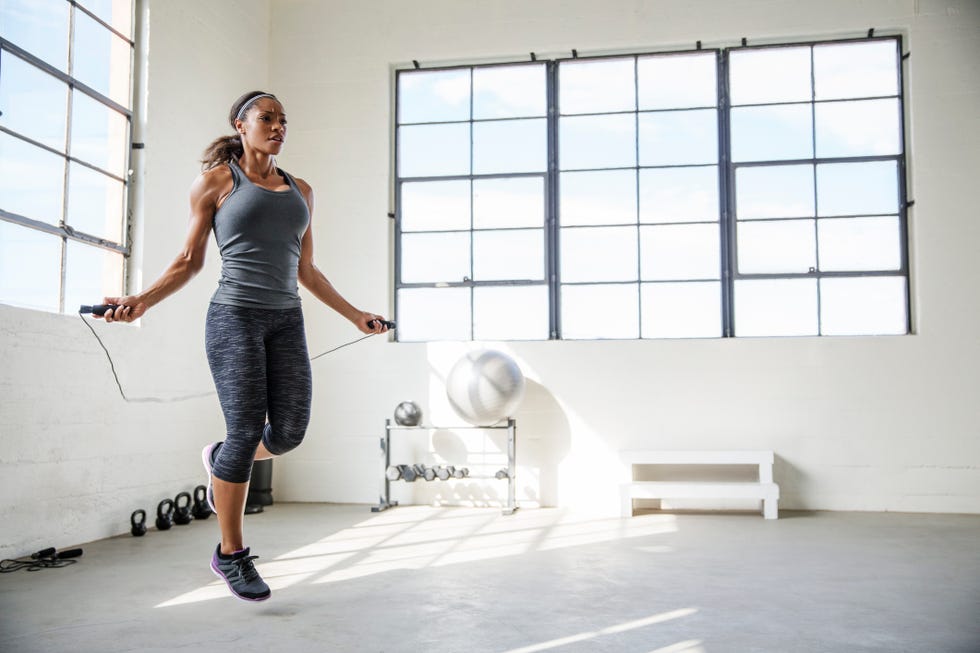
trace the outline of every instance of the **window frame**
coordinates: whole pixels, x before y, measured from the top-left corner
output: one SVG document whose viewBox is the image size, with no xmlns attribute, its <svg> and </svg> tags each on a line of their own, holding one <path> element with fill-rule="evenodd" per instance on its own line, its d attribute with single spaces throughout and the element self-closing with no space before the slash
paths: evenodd
<svg viewBox="0 0 980 653">
<path fill-rule="evenodd" d="M 717 98 L 719 266 L 721 337 L 824 337 L 820 290 L 822 279 L 890 276 L 904 279 L 905 322 L 903 335 L 913 334 L 913 324 L 907 210 L 911 203 L 908 198 L 906 122 L 908 111 L 905 91 L 904 42 L 901 34 L 870 35 L 863 37 L 793 41 L 703 49 L 699 46 L 695 49 L 613 53 L 587 57 L 574 56 L 543 60 L 539 59 L 425 67 L 403 67 L 394 69 L 393 169 L 394 201 L 394 314 L 400 315 L 400 291 L 406 288 L 434 288 L 520 285 L 518 281 L 403 283 L 401 277 L 403 233 L 401 229 L 402 185 L 407 182 L 464 179 L 475 180 L 487 175 L 474 175 L 471 164 L 470 175 L 425 177 L 403 177 L 400 173 L 400 75 L 406 73 L 469 69 L 471 81 L 475 68 L 539 63 L 546 66 L 547 124 L 547 170 L 545 174 L 545 239 L 546 283 L 548 287 L 548 340 L 564 340 L 561 323 L 560 224 L 558 215 L 560 191 L 559 148 L 559 69 L 562 63 L 632 58 L 635 66 L 640 57 L 715 53 Z M 737 170 L 744 167 L 797 164 L 813 166 L 814 196 L 818 193 L 816 181 L 818 165 L 869 161 L 894 161 L 896 165 L 899 268 L 892 270 L 820 270 L 818 257 L 815 266 L 805 273 L 741 273 L 738 268 L 737 219 L 735 199 Z M 897 154 L 861 156 L 819 156 L 816 146 L 817 123 L 812 119 L 822 102 L 866 100 L 877 96 L 847 98 L 843 100 L 819 100 L 815 94 L 814 46 L 866 43 L 870 41 L 893 41 L 896 49 L 897 98 L 899 109 Z M 810 95 L 811 133 L 814 143 L 811 157 L 803 159 L 777 159 L 761 161 L 732 161 L 732 106 L 729 87 L 731 54 L 735 52 L 790 47 L 808 47 L 810 54 Z M 739 335 L 736 331 L 735 285 L 738 280 L 813 279 L 816 286 L 816 333 L 796 336 L 766 335 L 761 336 Z M 626 283 L 635 284 L 638 292 L 637 337 L 624 339 L 664 339 L 642 335 L 642 275 L 638 269 L 637 279 Z M 474 307 L 471 289 L 469 339 L 473 341 Z M 638 174 L 651 166 L 642 166 L 638 157 L 631 169 Z M 812 218 L 816 233 L 822 218 L 815 209 Z M 539 173 L 503 173 L 495 176 L 510 177 Z M 638 230 L 644 225 L 638 206 L 636 225 Z M 471 83 L 469 125 L 473 124 Z M 639 105 L 632 111 L 625 112 L 639 119 Z M 439 339 L 426 337 L 417 341 L 430 342 Z M 577 282 L 582 286 L 606 282 Z M 638 148 L 640 137 L 638 131 L 635 136 Z M 819 247 L 815 232 L 814 248 Z M 471 217 L 470 234 L 474 232 Z"/>
<path fill-rule="evenodd" d="M 63 192 L 60 221 L 56 225 L 0 208 L 0 221 L 53 235 L 60 239 L 61 245 L 57 314 L 73 314 L 76 309 L 69 310 L 65 303 L 66 296 L 68 243 L 72 241 L 122 255 L 121 292 L 126 290 L 132 252 L 131 217 L 131 202 L 133 149 L 143 145 L 134 143 L 134 112 L 74 77 L 0 35 L 0 75 L 2 71 L 4 57 L 12 55 L 67 86 L 65 122 L 65 152 L 61 151 L 0 124 L 0 132 L 64 160 L 64 173 L 61 182 Z M 90 99 L 123 116 L 127 120 L 124 147 L 123 177 L 119 175 L 71 155 L 74 91 L 81 92 Z M 76 164 L 122 183 L 120 243 L 75 229 L 67 220 L 69 207 L 69 191 L 71 164 Z M 130 32 L 134 36 L 126 36 L 80 3 L 73 0 L 65 0 L 69 7 L 68 34 L 68 70 L 74 70 L 74 47 L 76 12 L 80 11 L 129 45 L 129 99 L 133 100 L 137 78 L 135 34 L 138 10 L 137 1 L 131 0 Z"/>
</svg>

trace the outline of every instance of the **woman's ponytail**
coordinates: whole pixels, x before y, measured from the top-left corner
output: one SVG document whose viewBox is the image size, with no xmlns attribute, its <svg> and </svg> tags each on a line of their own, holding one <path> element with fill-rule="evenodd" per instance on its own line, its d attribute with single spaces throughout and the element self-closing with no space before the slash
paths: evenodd
<svg viewBox="0 0 980 653">
<path fill-rule="evenodd" d="M 206 171 L 218 166 L 229 163 L 231 160 L 240 158 L 244 152 L 240 136 L 236 135 L 222 136 L 213 141 L 205 150 L 201 161 L 202 165 L 202 171 Z"/>
</svg>

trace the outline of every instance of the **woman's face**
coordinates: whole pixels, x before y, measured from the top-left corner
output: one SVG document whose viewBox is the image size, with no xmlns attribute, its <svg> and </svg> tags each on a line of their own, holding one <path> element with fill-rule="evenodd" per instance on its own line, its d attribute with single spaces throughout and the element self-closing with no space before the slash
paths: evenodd
<svg viewBox="0 0 980 653">
<path fill-rule="evenodd" d="M 286 137 L 286 117 L 281 104 L 273 98 L 262 97 L 249 107 L 243 120 L 236 121 L 239 132 L 242 136 L 243 143 L 260 152 L 275 155 L 281 151 Z"/>
</svg>

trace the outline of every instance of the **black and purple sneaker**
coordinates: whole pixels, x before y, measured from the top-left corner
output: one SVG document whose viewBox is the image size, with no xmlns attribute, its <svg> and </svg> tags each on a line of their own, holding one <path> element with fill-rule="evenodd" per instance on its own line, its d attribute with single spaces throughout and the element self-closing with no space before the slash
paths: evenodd
<svg viewBox="0 0 980 653">
<path fill-rule="evenodd" d="M 216 575 L 224 580 L 233 594 L 239 599 L 249 601 L 263 601 L 271 597 L 271 591 L 267 584 L 263 581 L 255 567 L 253 561 L 259 557 L 249 555 L 250 548 L 246 548 L 227 556 L 220 554 L 220 543 L 212 556 L 211 567 Z"/>
</svg>

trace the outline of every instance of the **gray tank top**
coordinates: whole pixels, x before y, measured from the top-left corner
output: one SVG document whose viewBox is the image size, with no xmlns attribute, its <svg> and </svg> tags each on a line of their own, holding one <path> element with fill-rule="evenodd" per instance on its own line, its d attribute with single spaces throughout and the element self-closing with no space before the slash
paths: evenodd
<svg viewBox="0 0 980 653">
<path fill-rule="evenodd" d="M 279 169 L 290 188 L 284 191 L 274 191 L 255 185 L 234 160 L 229 163 L 234 187 L 214 215 L 213 231 L 222 260 L 222 270 L 218 288 L 210 300 L 215 303 L 250 308 L 284 309 L 300 306 L 297 279 L 302 237 L 309 224 L 310 216 L 307 204 L 292 177 Z"/>
</svg>

